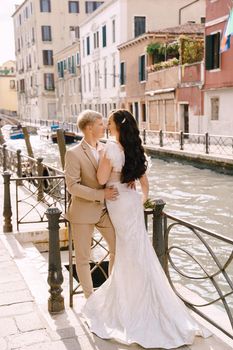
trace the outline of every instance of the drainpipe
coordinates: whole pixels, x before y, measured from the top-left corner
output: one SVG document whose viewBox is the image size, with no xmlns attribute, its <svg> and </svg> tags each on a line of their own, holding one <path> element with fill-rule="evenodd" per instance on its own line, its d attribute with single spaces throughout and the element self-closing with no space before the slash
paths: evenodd
<svg viewBox="0 0 233 350">
<path fill-rule="evenodd" d="M 181 23 L 181 11 L 186 8 L 190 6 L 199 1 L 200 0 L 195 0 L 190 3 L 184 6 L 179 9 L 179 26 Z"/>
</svg>

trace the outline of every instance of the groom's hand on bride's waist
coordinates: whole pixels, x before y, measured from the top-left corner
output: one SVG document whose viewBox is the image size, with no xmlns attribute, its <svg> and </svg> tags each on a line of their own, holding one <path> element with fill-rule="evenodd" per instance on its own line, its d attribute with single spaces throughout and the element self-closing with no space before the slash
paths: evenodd
<svg viewBox="0 0 233 350">
<path fill-rule="evenodd" d="M 116 200 L 119 194 L 118 189 L 112 186 L 111 186 L 109 187 L 108 187 L 104 189 L 105 199 L 110 200 Z"/>
</svg>

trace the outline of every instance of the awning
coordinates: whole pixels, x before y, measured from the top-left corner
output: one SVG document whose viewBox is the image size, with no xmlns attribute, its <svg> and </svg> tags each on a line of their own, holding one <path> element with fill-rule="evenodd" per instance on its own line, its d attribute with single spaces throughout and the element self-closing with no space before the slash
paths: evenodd
<svg viewBox="0 0 233 350">
<path fill-rule="evenodd" d="M 157 95 L 155 94 L 167 93 L 175 91 L 175 88 L 164 88 L 166 89 L 162 89 L 147 91 L 146 90 L 145 95 L 152 96 Z"/>
</svg>

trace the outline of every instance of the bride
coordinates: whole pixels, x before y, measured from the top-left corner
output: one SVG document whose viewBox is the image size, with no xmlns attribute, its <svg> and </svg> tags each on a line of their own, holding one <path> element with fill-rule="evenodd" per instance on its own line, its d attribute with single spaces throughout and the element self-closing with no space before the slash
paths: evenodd
<svg viewBox="0 0 233 350">
<path fill-rule="evenodd" d="M 117 187 L 119 195 L 115 201 L 106 201 L 107 208 L 116 233 L 116 252 L 113 270 L 108 280 L 89 297 L 83 309 L 83 313 L 92 332 L 104 339 L 114 339 L 125 344 L 136 343 L 146 348 L 160 348 L 171 349 L 187 344 L 192 344 L 196 335 L 204 336 L 202 327 L 192 317 L 186 307 L 172 290 L 149 239 L 145 226 L 143 204 L 147 200 L 149 187 L 146 173 L 147 163 L 139 135 L 139 131 L 135 120 L 131 113 L 126 110 L 117 110 L 112 112 L 109 118 L 108 126 L 111 136 L 115 136 L 115 141 L 108 141 L 100 162 L 97 173 L 97 177 L 100 184 Z M 138 179 L 141 184 L 142 196 L 136 190 L 129 187 L 128 183 Z"/>
</svg>

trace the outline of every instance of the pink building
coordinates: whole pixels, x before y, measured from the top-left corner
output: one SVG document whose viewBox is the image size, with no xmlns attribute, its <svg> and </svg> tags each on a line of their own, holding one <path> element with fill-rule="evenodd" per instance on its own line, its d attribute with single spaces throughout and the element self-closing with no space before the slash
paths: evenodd
<svg viewBox="0 0 233 350">
<path fill-rule="evenodd" d="M 205 36 L 206 41 L 205 60 L 205 74 L 204 97 L 204 115 L 202 127 L 202 131 L 207 131 L 212 134 L 233 136 L 232 100 L 233 98 L 233 38 L 230 39 L 230 47 L 227 51 L 220 53 L 220 44 L 223 32 L 228 20 L 229 14 L 233 4 L 231 0 L 206 0 L 206 13 Z"/>
</svg>

